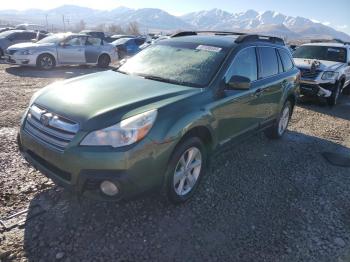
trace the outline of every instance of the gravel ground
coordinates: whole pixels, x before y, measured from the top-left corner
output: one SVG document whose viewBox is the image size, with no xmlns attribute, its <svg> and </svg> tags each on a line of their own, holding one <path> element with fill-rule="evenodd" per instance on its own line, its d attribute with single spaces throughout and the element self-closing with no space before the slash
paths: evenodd
<svg viewBox="0 0 350 262">
<path fill-rule="evenodd" d="M 103 203 L 76 199 L 26 164 L 17 151 L 15 139 L 20 117 L 34 91 L 56 80 L 93 72 L 96 68 L 66 67 L 49 72 L 0 65 L 0 219 L 29 207 L 29 213 L 19 217 L 27 221 L 9 230 L 0 229 L 0 261 L 207 261 L 350 261 L 350 201 L 350 169 L 330 165 L 320 154 L 326 151 L 350 155 L 350 98 L 343 96 L 340 105 L 332 109 L 323 105 L 305 102 L 297 107 L 288 131 L 282 140 L 270 141 L 260 133 L 239 145 L 216 154 L 211 169 L 195 197 L 183 206 L 168 206 L 153 194 L 125 203 Z"/>
</svg>

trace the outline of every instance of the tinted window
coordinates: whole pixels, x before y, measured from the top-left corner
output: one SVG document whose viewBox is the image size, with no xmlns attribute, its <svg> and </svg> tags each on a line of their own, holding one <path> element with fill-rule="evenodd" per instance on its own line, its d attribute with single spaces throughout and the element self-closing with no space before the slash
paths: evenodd
<svg viewBox="0 0 350 262">
<path fill-rule="evenodd" d="M 279 73 L 280 73 L 284 71 L 283 68 L 283 67 L 280 55 L 277 54 L 278 64 Z M 276 51 L 277 53 L 277 50 Z"/>
<path fill-rule="evenodd" d="M 260 47 L 259 50 L 261 62 L 261 77 L 263 78 L 271 76 L 278 74 L 278 62 L 275 50 L 274 48 L 266 47 Z"/>
<path fill-rule="evenodd" d="M 338 47 L 316 46 L 301 46 L 293 53 L 293 57 L 297 58 L 314 59 L 330 61 L 339 62 L 345 63 L 347 54 L 346 55 L 346 50 L 347 49 Z"/>
<path fill-rule="evenodd" d="M 227 81 L 233 76 L 243 76 L 248 78 L 252 81 L 258 80 L 257 79 L 257 62 L 255 48 L 247 48 L 238 53 L 238 54 L 234 59 L 233 64 L 230 66 L 228 74 L 226 81 Z"/>
<path fill-rule="evenodd" d="M 283 50 L 279 49 L 278 51 L 282 60 L 283 65 L 284 69 L 285 72 L 291 70 L 294 66 L 293 62 L 292 61 L 290 56 L 286 50 Z"/>
<path fill-rule="evenodd" d="M 138 45 L 142 45 L 145 41 L 145 39 L 141 39 L 143 38 L 139 39 L 135 39 L 136 44 Z"/>
</svg>

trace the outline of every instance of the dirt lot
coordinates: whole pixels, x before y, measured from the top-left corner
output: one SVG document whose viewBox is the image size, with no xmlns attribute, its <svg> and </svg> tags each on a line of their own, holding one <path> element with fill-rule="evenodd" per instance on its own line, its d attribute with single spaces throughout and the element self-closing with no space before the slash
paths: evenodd
<svg viewBox="0 0 350 262">
<path fill-rule="evenodd" d="M 322 157 L 321 152 L 336 152 L 350 156 L 350 97 L 343 96 L 340 105 L 332 109 L 327 106 L 304 102 L 296 108 L 290 127 L 284 138 L 278 141 L 270 141 L 262 135 L 257 135 L 240 145 L 219 153 L 214 157 L 212 168 L 194 199 L 182 206 L 168 206 L 152 194 L 128 203 L 98 203 L 85 200 L 79 201 L 26 164 L 17 151 L 15 139 L 20 117 L 32 94 L 41 87 L 56 80 L 93 72 L 95 68 L 77 67 L 67 67 L 47 72 L 0 64 L 0 219 L 29 207 L 29 213 L 19 217 L 27 220 L 20 226 L 5 231 L 0 225 L 0 261 L 7 261 L 203 261 L 350 261 L 350 169 L 331 165 Z M 15 222 L 20 219 L 13 219 L 9 222 Z"/>
</svg>

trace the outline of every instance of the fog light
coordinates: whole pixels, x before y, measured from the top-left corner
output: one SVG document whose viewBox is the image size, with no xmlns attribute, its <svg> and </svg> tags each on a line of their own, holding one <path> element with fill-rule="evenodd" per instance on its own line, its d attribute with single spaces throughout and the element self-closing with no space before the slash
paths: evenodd
<svg viewBox="0 0 350 262">
<path fill-rule="evenodd" d="M 109 196 L 114 196 L 119 193 L 119 189 L 118 189 L 117 185 L 112 182 L 105 180 L 107 181 L 104 181 L 100 184 L 100 188 L 103 193 Z"/>
</svg>

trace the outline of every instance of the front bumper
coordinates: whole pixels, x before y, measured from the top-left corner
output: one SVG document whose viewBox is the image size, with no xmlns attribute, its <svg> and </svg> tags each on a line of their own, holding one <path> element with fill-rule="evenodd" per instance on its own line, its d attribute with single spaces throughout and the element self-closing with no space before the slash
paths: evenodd
<svg viewBox="0 0 350 262">
<path fill-rule="evenodd" d="M 14 55 L 5 54 L 4 57 L 5 61 L 10 64 L 22 65 L 26 65 L 35 66 L 36 64 L 36 56 L 34 55 L 20 55 L 12 54 Z"/>
<path fill-rule="evenodd" d="M 304 80 L 302 79 L 300 83 L 300 93 L 303 95 L 318 97 L 326 97 L 324 98 L 330 97 L 334 88 L 335 84 L 336 83 L 330 82 L 323 82 L 321 83 L 316 81 Z"/>
<path fill-rule="evenodd" d="M 173 142 L 162 144 L 156 144 L 149 139 L 145 138 L 137 144 L 129 148 L 115 149 L 108 147 L 91 147 L 79 146 L 79 143 L 72 141 L 70 146 L 63 152 L 57 152 L 42 144 L 21 128 L 18 138 L 18 142 L 20 150 L 25 159 L 33 166 L 55 182 L 55 183 L 64 187 L 76 194 L 100 200 L 113 200 L 128 199 L 144 192 L 161 186 L 163 181 L 167 163 L 174 146 Z M 100 183 L 105 180 L 113 181 L 118 187 L 120 191 L 115 197 L 109 197 L 103 194 L 99 188 Z"/>
</svg>

